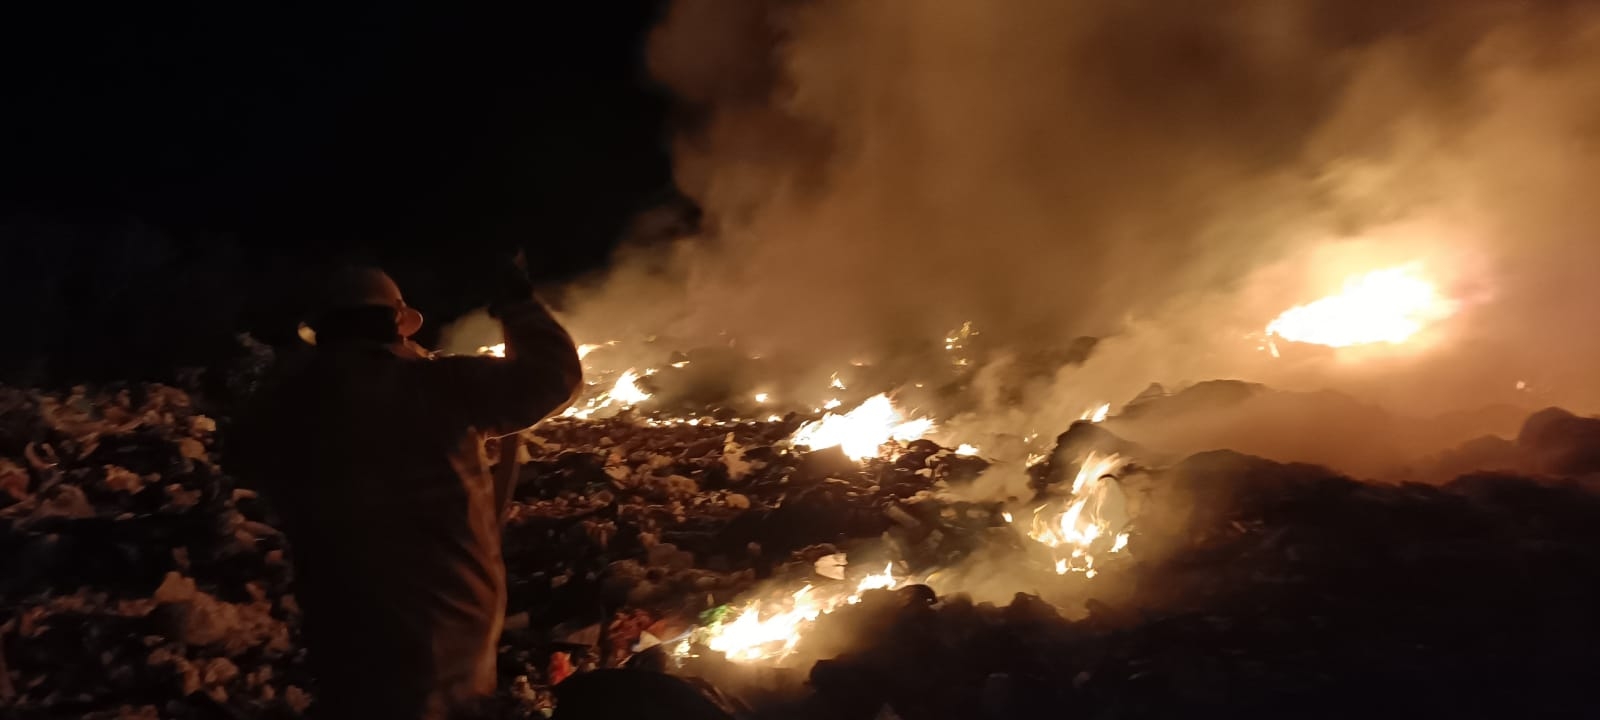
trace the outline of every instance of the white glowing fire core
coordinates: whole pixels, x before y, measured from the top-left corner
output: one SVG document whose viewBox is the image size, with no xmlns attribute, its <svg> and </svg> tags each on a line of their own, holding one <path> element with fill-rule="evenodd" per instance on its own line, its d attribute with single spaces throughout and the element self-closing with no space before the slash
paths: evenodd
<svg viewBox="0 0 1600 720">
<path fill-rule="evenodd" d="M 829 413 L 819 420 L 807 423 L 799 428 L 791 438 L 793 445 L 803 445 L 815 450 L 839 446 L 849 458 L 858 460 L 877 455 L 882 445 L 892 440 L 906 442 L 922 438 L 935 428 L 932 419 L 922 418 L 908 420 L 893 404 L 886 394 L 879 394 L 868 399 L 855 409 L 843 414 Z"/>
<path fill-rule="evenodd" d="M 598 411 L 616 405 L 626 408 L 637 405 L 651 398 L 652 394 L 639 387 L 637 383 L 643 376 L 631 368 L 620 374 L 610 389 L 579 404 L 570 407 L 562 413 L 563 417 L 569 417 L 581 419 L 588 419 Z"/>
<path fill-rule="evenodd" d="M 820 589 L 816 586 L 806 585 L 791 595 L 784 608 L 763 613 L 760 601 L 751 601 L 744 606 L 731 621 L 721 622 L 701 630 L 702 642 L 709 649 L 721 653 L 731 661 L 745 663 L 782 659 L 792 653 L 806 629 L 820 616 L 831 613 L 841 607 L 858 603 L 865 592 L 875 589 L 896 589 L 901 583 L 893 575 L 893 567 L 891 562 L 885 566 L 883 573 L 865 576 L 852 590 L 836 589 Z M 686 653 L 688 641 L 679 647 Z"/>
<path fill-rule="evenodd" d="M 1336 347 L 1382 343 L 1397 344 L 1405 342 L 1429 324 L 1450 316 L 1455 311 L 1455 303 L 1440 295 L 1434 285 L 1416 274 L 1414 266 L 1399 266 L 1375 271 L 1348 279 L 1339 293 L 1287 310 L 1267 325 L 1265 333 L 1292 341 Z"/>
</svg>

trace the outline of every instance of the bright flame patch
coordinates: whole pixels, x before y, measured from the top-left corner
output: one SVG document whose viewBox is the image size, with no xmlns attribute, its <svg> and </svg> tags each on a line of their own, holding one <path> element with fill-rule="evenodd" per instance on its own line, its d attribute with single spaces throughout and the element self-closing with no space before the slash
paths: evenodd
<svg viewBox="0 0 1600 720">
<path fill-rule="evenodd" d="M 506 357 L 506 344 L 502 342 L 497 344 L 479 347 L 477 353 L 484 355 L 490 355 L 496 357 Z M 592 352 L 601 347 L 601 345 L 591 344 L 581 344 L 576 347 L 577 354 L 580 359 L 584 359 Z M 615 340 L 613 342 L 607 344 L 615 344 Z"/>
<path fill-rule="evenodd" d="M 1121 464 L 1118 455 L 1099 456 L 1091 453 L 1083 462 L 1073 484 L 1070 498 L 1044 504 L 1034 510 L 1033 518 L 1026 532 L 1028 537 L 1052 549 L 1055 573 L 1079 572 L 1092 579 L 1097 573 L 1094 566 L 1096 552 L 1117 553 L 1124 549 L 1128 541 L 1128 534 L 1120 531 L 1126 523 L 1125 499 L 1118 484 L 1107 477 Z"/>
<path fill-rule="evenodd" d="M 637 382 L 644 376 L 630 368 L 620 374 L 610 389 L 595 396 L 578 405 L 572 406 L 562 413 L 563 417 L 590 419 L 597 411 L 614 406 L 632 407 L 650 399 L 653 395 L 638 386 Z M 645 375 L 651 374 L 647 369 Z"/>
<path fill-rule="evenodd" d="M 1266 334 L 1295 342 L 1340 347 L 1381 343 L 1398 344 L 1404 342 L 1432 323 L 1448 317 L 1455 312 L 1455 303 L 1441 295 L 1432 283 L 1416 274 L 1416 266 L 1408 265 L 1379 270 L 1348 279 L 1339 293 L 1287 310 L 1267 325 Z"/>
<path fill-rule="evenodd" d="M 697 631 L 695 639 L 709 649 L 721 653 L 730 661 L 745 663 L 780 660 L 793 652 L 804 632 L 819 616 L 831 613 L 841 607 L 858 603 L 865 592 L 875 589 L 895 590 L 902 582 L 893 576 L 893 566 L 890 562 L 881 574 L 871 574 L 860 580 L 853 590 L 837 589 L 820 589 L 816 586 L 806 585 L 794 593 L 783 603 L 764 612 L 760 601 L 751 601 L 738 611 L 731 621 L 719 621 Z M 686 641 L 681 648 L 685 653 L 690 642 Z"/>
<path fill-rule="evenodd" d="M 1108 416 L 1110 409 L 1110 403 L 1103 403 L 1103 404 L 1085 411 L 1080 417 L 1080 421 L 1088 421 L 1094 423 L 1099 423 L 1104 421 Z"/>
<path fill-rule="evenodd" d="M 909 442 L 921 438 L 934 429 L 934 421 L 926 418 L 908 420 L 892 403 L 885 393 L 870 398 L 848 413 L 839 414 L 829 413 L 819 420 L 807 423 L 799 428 L 791 438 L 793 445 L 803 445 L 817 450 L 839 446 L 851 459 L 858 460 L 877 455 L 881 446 L 890 441 Z"/>
</svg>

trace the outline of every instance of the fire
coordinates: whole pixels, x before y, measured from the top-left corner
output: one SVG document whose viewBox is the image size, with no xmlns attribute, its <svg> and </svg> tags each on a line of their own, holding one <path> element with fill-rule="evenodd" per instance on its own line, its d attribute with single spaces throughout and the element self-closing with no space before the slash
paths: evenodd
<svg viewBox="0 0 1600 720">
<path fill-rule="evenodd" d="M 649 399 L 651 394 L 642 390 L 636 385 L 640 376 L 631 368 L 621 374 L 609 393 L 610 397 L 628 406 L 635 405 Z"/>
<path fill-rule="evenodd" d="M 1382 343 L 1396 344 L 1403 343 L 1430 324 L 1454 314 L 1455 303 L 1441 295 L 1431 282 L 1417 275 L 1414 264 L 1378 270 L 1346 280 L 1340 293 L 1289 309 L 1268 324 L 1265 333 L 1291 341 L 1337 347 Z"/>
<path fill-rule="evenodd" d="M 843 414 L 829 413 L 819 420 L 807 423 L 799 428 L 791 438 L 792 444 L 807 446 L 814 450 L 839 446 L 848 457 L 858 460 L 877 455 L 881 446 L 892 440 L 906 442 L 921 438 L 934 428 L 934 421 L 926 418 L 908 420 L 892 403 L 886 394 L 879 394 L 868 399 L 855 409 Z"/>
<path fill-rule="evenodd" d="M 954 452 L 958 455 L 969 456 L 974 456 L 978 455 L 980 451 L 978 447 L 970 444 L 963 443 L 958 446 Z"/>
<path fill-rule="evenodd" d="M 868 575 L 858 582 L 853 591 L 837 590 L 830 592 L 809 584 L 792 594 L 781 608 L 762 613 L 761 601 L 751 601 L 743 607 L 731 621 L 717 621 L 697 632 L 697 638 L 705 647 L 723 654 L 729 661 L 747 663 L 784 659 L 793 652 L 803 634 L 816 619 L 841 607 L 858 603 L 865 592 L 875 589 L 896 589 L 902 582 L 893 576 L 893 567 L 891 563 L 886 565 L 882 573 Z M 688 639 L 680 650 L 687 652 Z"/>
<path fill-rule="evenodd" d="M 620 374 L 611 388 L 587 400 L 580 405 L 574 405 L 562 413 L 563 417 L 572 417 L 580 419 L 588 419 L 600 410 L 618 405 L 624 408 L 635 406 L 651 398 L 652 394 L 639 387 L 637 383 L 642 375 L 631 368 Z"/>
<path fill-rule="evenodd" d="M 502 358 L 506 356 L 506 343 L 499 343 L 494 345 L 480 346 L 477 352 L 482 355 L 489 355 Z M 585 359 L 590 353 L 603 346 L 595 344 L 579 344 L 576 348 L 577 354 L 580 359 Z M 606 345 L 613 345 L 617 343 L 613 341 Z"/>
<path fill-rule="evenodd" d="M 1115 481 L 1104 479 L 1121 464 L 1118 455 L 1098 456 L 1092 452 L 1084 461 L 1073 483 L 1070 497 L 1063 502 L 1050 502 L 1036 508 L 1027 534 L 1032 539 L 1052 549 L 1056 573 L 1080 572 L 1091 578 L 1097 574 L 1094 565 L 1094 553 L 1099 552 L 1109 543 L 1109 553 L 1121 552 L 1127 546 L 1128 536 L 1124 531 L 1111 535 L 1125 524 L 1124 501 L 1120 488 Z"/>
<path fill-rule="evenodd" d="M 965 349 L 969 340 L 980 333 L 973 329 L 971 321 L 963 323 L 960 328 L 950 331 L 944 339 L 944 350 L 953 352 Z M 965 357 L 956 357 L 951 361 L 958 366 L 966 366 L 970 364 L 970 360 Z"/>
<path fill-rule="evenodd" d="M 1085 411 L 1079 418 L 1082 421 L 1088 421 L 1094 423 L 1100 423 L 1106 419 L 1110 410 L 1110 403 L 1104 403 L 1097 407 Z"/>
</svg>

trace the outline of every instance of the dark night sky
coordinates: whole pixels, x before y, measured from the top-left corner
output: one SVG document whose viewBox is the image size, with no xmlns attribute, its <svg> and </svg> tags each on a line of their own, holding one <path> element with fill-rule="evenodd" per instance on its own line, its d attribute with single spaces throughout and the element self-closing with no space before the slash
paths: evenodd
<svg viewBox="0 0 1600 720">
<path fill-rule="evenodd" d="M 146 315 L 169 315 L 214 331 L 263 279 L 281 271 L 345 257 L 379 261 L 400 277 L 413 301 L 448 315 L 475 301 L 471 289 L 487 255 L 521 243 L 535 253 L 538 275 L 554 281 L 601 265 L 635 212 L 673 197 L 667 153 L 666 95 L 649 82 L 643 63 L 644 37 L 660 11 L 660 1 L 427 3 L 405 0 L 380 3 L 32 3 L 0 20 L 6 53 L 0 138 L 0 212 L 7 305 L 35 309 L 13 334 L 8 361 L 29 353 L 54 368 L 94 364 L 74 355 L 105 352 L 93 342 L 65 339 L 64 325 L 139 345 L 125 325 L 148 325 Z M 156 360 L 127 361 L 147 374 Z"/>
</svg>

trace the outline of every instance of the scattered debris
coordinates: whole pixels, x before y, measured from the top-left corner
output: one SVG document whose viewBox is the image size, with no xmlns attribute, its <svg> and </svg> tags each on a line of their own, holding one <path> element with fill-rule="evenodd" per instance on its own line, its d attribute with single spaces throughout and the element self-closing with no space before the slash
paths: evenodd
<svg viewBox="0 0 1600 720">
<path fill-rule="evenodd" d="M 1584 676 L 1600 659 L 1590 608 L 1600 602 L 1600 503 L 1574 475 L 1593 471 L 1590 420 L 1547 410 L 1517 438 L 1462 450 L 1505 458 L 1506 472 L 1469 474 L 1445 485 L 1361 483 L 1311 465 L 1284 465 L 1223 450 L 1175 458 L 1120 440 L 1106 425 L 1076 424 L 1031 474 L 1040 495 L 1066 494 L 1090 453 L 1121 453 L 1115 488 L 1126 507 L 1128 536 L 1109 526 L 1090 573 L 1055 574 L 1051 549 L 1018 525 L 1040 498 L 977 503 L 950 492 L 988 469 L 989 460 L 916 439 L 856 462 L 836 448 L 804 453 L 789 448 L 797 420 L 655 422 L 626 411 L 605 419 L 556 419 L 532 431 L 505 535 L 511 594 L 499 661 L 503 688 L 485 718 L 548 716 L 559 698 L 587 698 L 557 716 L 607 711 L 628 687 L 659 694 L 707 716 L 848 718 L 1285 716 L 1369 714 L 1382 699 L 1385 716 L 1560 714 L 1586 705 Z M 215 421 L 170 387 L 134 386 L 51 394 L 0 388 L 0 547 L 18 562 L 0 581 L 0 692 L 17 718 L 286 718 L 304 714 L 314 700 L 295 640 L 299 614 L 288 584 L 292 556 L 261 501 L 226 475 Z M 857 602 L 840 604 L 796 641 L 791 664 L 751 668 L 685 643 L 696 627 L 815 585 L 862 583 Z M 998 603 L 960 592 L 979 573 L 1002 569 L 1035 584 Z M 661 682 L 663 672 L 710 679 L 721 692 L 692 680 Z M 1129 405 L 1160 413 L 1155 401 Z M 893 582 L 860 579 L 869 570 Z"/>
</svg>

